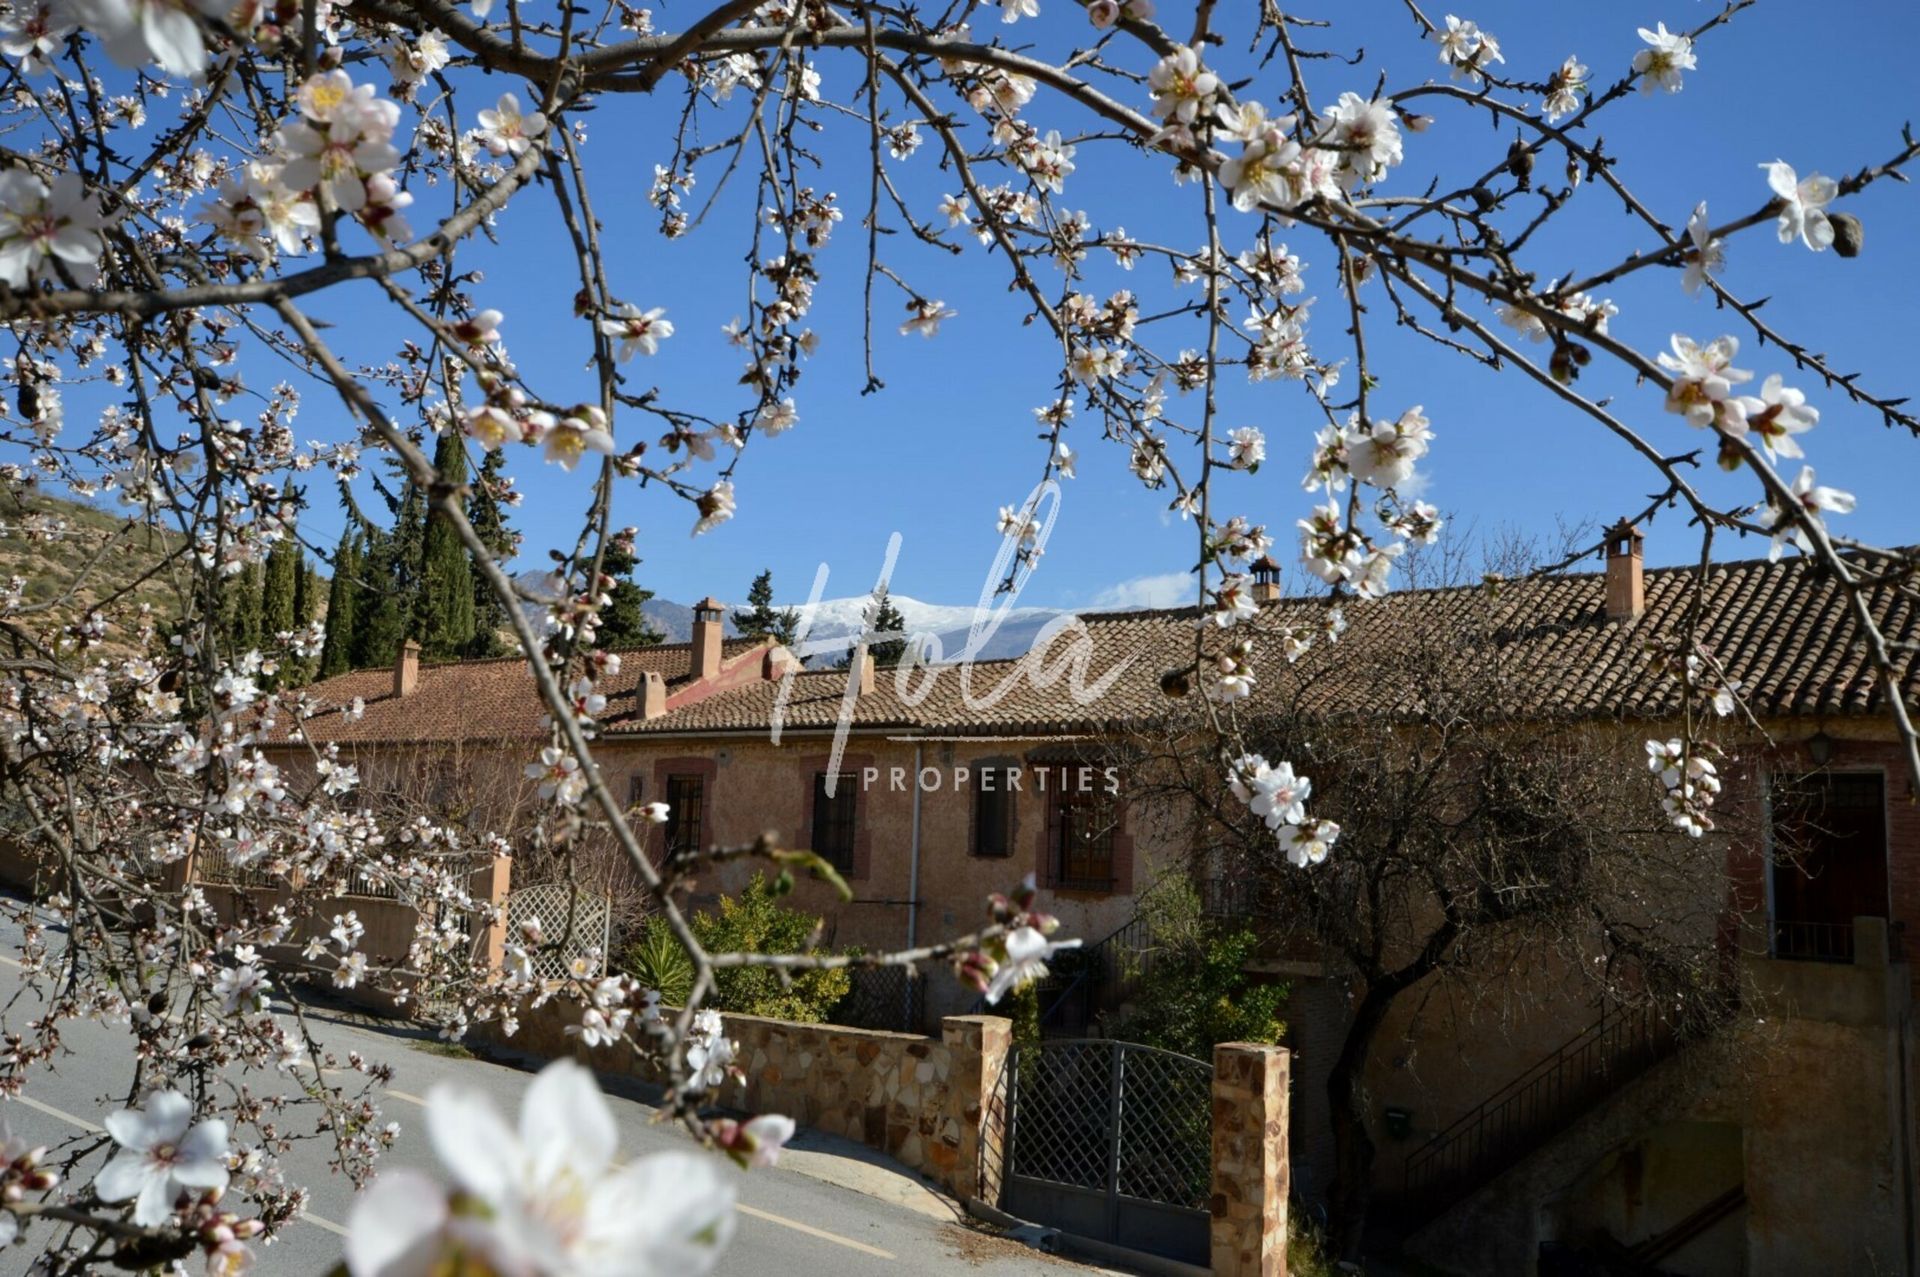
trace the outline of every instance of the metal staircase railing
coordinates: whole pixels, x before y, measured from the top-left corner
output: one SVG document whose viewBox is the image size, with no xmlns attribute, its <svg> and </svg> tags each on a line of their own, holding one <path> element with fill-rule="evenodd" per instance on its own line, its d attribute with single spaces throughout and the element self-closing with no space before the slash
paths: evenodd
<svg viewBox="0 0 1920 1277">
<path fill-rule="evenodd" d="M 1078 1034 L 1088 1028 L 1097 1013 L 1124 993 L 1150 969 L 1153 957 L 1150 923 L 1138 913 L 1125 924 L 1092 945 L 1061 951 L 1050 961 L 1050 974 L 1039 986 L 1039 1021 L 1043 1032 L 1056 1036 Z M 983 996 L 972 1005 L 968 1014 L 980 1014 L 988 1010 Z"/>
<path fill-rule="evenodd" d="M 1407 1159 L 1404 1207 L 1411 1217 L 1430 1218 L 1461 1199 L 1571 1124 L 1575 1119 L 1673 1051 L 1679 1043 L 1670 1024 L 1648 1010 L 1612 1011 L 1603 1010 L 1600 1019 L 1436 1134 Z"/>
</svg>

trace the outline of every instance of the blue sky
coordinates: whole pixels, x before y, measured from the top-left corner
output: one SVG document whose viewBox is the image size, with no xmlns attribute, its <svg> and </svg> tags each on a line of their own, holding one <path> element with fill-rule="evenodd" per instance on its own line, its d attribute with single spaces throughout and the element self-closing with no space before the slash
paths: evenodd
<svg viewBox="0 0 1920 1277">
<path fill-rule="evenodd" d="M 865 133 L 844 125 L 818 142 L 826 166 L 817 185 L 840 192 L 847 216 L 826 256 L 813 323 L 826 340 L 799 387 L 802 423 L 784 437 L 754 441 L 738 472 L 739 516 L 696 541 L 684 503 L 623 486 L 615 519 L 641 528 L 642 582 L 668 599 L 739 598 L 756 570 L 772 567 L 783 596 L 802 597 L 822 561 L 832 568 L 828 597 L 866 590 L 894 531 L 904 537 L 894 590 L 932 602 L 965 603 L 977 596 L 998 545 L 994 512 L 1026 494 L 1043 461 L 1030 410 L 1052 397 L 1058 348 L 1006 293 L 1004 268 L 970 240 L 959 260 L 891 236 L 882 251 L 917 288 L 959 312 L 932 342 L 896 334 L 903 296 L 883 282 L 877 291 L 876 362 L 887 389 L 865 397 L 859 344 Z M 1881 0 L 1832 9 L 1764 2 L 1703 40 L 1684 92 L 1616 103 L 1600 119 L 1625 181 L 1676 228 L 1702 198 L 1718 222 L 1752 211 L 1769 197 L 1759 165 L 1776 158 L 1838 176 L 1893 155 L 1920 99 L 1910 55 L 1920 44 L 1920 6 Z M 1370 293 L 1377 410 L 1423 403 L 1435 429 L 1425 496 L 1465 525 L 1552 534 L 1557 521 L 1607 520 L 1644 506 L 1659 477 L 1593 424 L 1513 374 L 1494 375 L 1393 326 L 1377 284 Z M 668 159 L 667 100 L 610 99 L 587 117 L 595 202 L 608 222 L 614 290 L 643 307 L 664 305 L 679 330 L 656 358 L 625 365 L 633 389 L 656 383 L 669 401 L 719 417 L 744 408 L 739 356 L 719 331 L 743 306 L 752 189 L 738 175 L 699 231 L 668 243 L 642 200 L 654 164 Z M 1723 278 L 1738 295 L 1773 297 L 1765 314 L 1883 394 L 1912 393 L 1920 250 L 1920 192 L 1888 181 L 1846 204 L 1866 221 L 1866 254 L 1853 261 L 1776 243 L 1769 224 L 1735 239 Z M 1862 506 L 1840 529 L 1882 543 L 1916 540 L 1911 490 L 1920 472 L 1920 449 L 1750 341 L 1737 318 L 1682 294 L 1676 272 L 1649 269 L 1605 292 L 1622 308 L 1612 331 L 1651 352 L 1672 332 L 1743 334 L 1743 367 L 1786 373 L 1824 413 L 1806 448 L 1823 481 L 1856 491 Z M 1159 600 L 1192 559 L 1191 529 L 1165 516 L 1166 494 L 1145 492 L 1084 414 L 1068 437 L 1081 457 L 1045 559 L 1021 602 L 1077 607 Z M 550 395 L 582 373 L 589 339 L 569 313 L 575 285 L 547 194 L 526 191 L 499 220 L 505 250 L 462 250 L 462 264 L 486 269 L 479 300 L 504 310 L 510 352 Z M 1714 11 L 1700 2 L 1544 4 L 1478 3 L 1458 11 L 1501 38 L 1510 73 L 1538 79 L 1574 52 L 1607 84 L 1633 57 L 1637 25 L 1693 26 Z M 1271 459 L 1255 476 L 1227 476 L 1215 501 L 1283 531 L 1284 562 L 1294 560 L 1293 522 L 1307 507 L 1299 482 L 1318 412 L 1293 382 L 1247 387 L 1232 373 L 1222 398 L 1222 425 L 1260 424 Z M 1108 143 L 1083 145 L 1062 204 L 1088 210 L 1097 226 L 1196 248 L 1196 187 L 1175 187 L 1161 166 Z M 1394 89 L 1444 72 L 1398 2 L 1322 4 L 1340 23 L 1339 48 L 1365 47 L 1359 65 L 1310 64 L 1315 100 L 1371 90 L 1382 67 Z M 1587 189 L 1528 258 L 1542 276 L 1606 266 L 1650 237 L 1607 196 Z M 1427 133 L 1407 138 L 1407 164 L 1383 190 L 1416 193 L 1437 163 L 1481 169 L 1502 155 L 1512 135 L 1451 104 Z M 570 536 L 587 480 L 516 455 L 530 563 Z M 1660 446 L 1676 452 L 1701 442 L 1645 387 L 1597 371 L 1581 382 Z M 1325 245 L 1305 232 L 1289 241 L 1306 258 L 1317 351 L 1342 353 L 1344 312 Z M 1133 286 L 1148 312 L 1171 296 L 1164 264 L 1148 261 L 1128 275 L 1099 253 L 1082 288 L 1097 295 Z M 931 142 L 893 169 L 902 192 L 926 217 L 954 181 Z M 1089 33 L 1054 0 L 1040 23 L 1002 29 L 988 12 L 979 26 L 1053 52 Z M 385 338 L 372 289 L 316 299 L 313 313 L 375 340 Z M 1647 549 L 1656 564 L 1697 558 L 1698 537 L 1674 511 L 1655 522 Z M 1027 118 L 1071 133 L 1086 121 L 1042 92 Z M 339 517 L 317 484 L 308 537 L 330 544 Z M 828 55 L 821 64 L 830 93 L 859 75 L 854 58 Z M 327 433 L 339 410 L 313 394 L 300 433 Z M 1241 94 L 1275 102 L 1285 78 L 1268 69 Z M 443 188 L 421 192 L 415 227 L 446 210 Z M 1751 491 L 1708 467 L 1700 482 L 1715 494 Z M 1230 246 L 1245 246 L 1255 220 L 1228 213 Z M 1764 544 L 1720 539 L 1722 558 L 1764 553 Z M 691 204 L 698 208 L 720 166 L 709 163 Z M 1198 333 L 1156 339 L 1167 349 L 1198 343 Z"/>
</svg>

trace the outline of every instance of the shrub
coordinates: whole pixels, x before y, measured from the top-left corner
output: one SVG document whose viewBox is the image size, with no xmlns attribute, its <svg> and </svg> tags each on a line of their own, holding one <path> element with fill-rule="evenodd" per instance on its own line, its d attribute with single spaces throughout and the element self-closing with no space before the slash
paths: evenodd
<svg viewBox="0 0 1920 1277">
<path fill-rule="evenodd" d="M 656 990 L 667 1005 L 683 1006 L 691 994 L 695 973 L 693 964 L 686 951 L 664 923 L 658 917 L 647 920 L 642 926 L 638 938 L 628 947 L 623 964 L 625 970 L 646 987 Z"/>
<path fill-rule="evenodd" d="M 1171 877 L 1154 887 L 1142 901 L 1141 911 L 1148 921 L 1149 947 L 1140 960 L 1143 969 L 1127 1010 L 1114 1030 L 1117 1037 L 1210 1061 L 1213 1046 L 1222 1042 L 1276 1043 L 1285 1031 L 1278 1013 L 1289 992 L 1285 984 L 1260 981 L 1245 969 L 1258 950 L 1258 936 L 1250 928 L 1205 917 L 1195 888 L 1183 877 Z"/>
<path fill-rule="evenodd" d="M 696 938 L 710 953 L 745 952 L 764 954 L 818 954 L 825 951 L 817 945 L 822 920 L 782 905 L 772 883 L 757 872 L 739 895 L 721 897 L 717 912 L 698 912 L 691 922 Z M 721 1010 L 800 1022 L 822 1022 L 851 989 L 851 974 L 845 969 L 803 971 L 786 976 L 773 968 L 737 967 L 716 971 L 716 992 L 710 1004 Z"/>
</svg>

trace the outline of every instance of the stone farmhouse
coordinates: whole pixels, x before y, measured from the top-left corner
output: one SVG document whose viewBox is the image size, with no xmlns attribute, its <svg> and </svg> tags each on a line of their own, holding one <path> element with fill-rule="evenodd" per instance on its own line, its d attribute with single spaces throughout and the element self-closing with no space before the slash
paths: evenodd
<svg viewBox="0 0 1920 1277">
<path fill-rule="evenodd" d="M 1528 1272 L 1558 1242 L 1604 1233 L 1648 1273 L 1918 1272 L 1913 981 L 1900 936 L 1920 918 L 1920 806 L 1844 594 L 1805 561 L 1730 563 L 1697 570 L 1644 570 L 1637 533 L 1614 535 L 1604 572 L 1510 584 L 1490 606 L 1483 588 L 1407 592 L 1351 610 L 1346 643 L 1364 643 L 1375 618 L 1442 627 L 1467 606 L 1496 611 L 1501 658 L 1524 672 L 1536 712 L 1642 738 L 1672 734 L 1683 708 L 1678 683 L 1648 666 L 1648 640 L 1686 630 L 1718 654 L 1752 714 L 1715 729 L 1739 756 L 1727 772 L 1724 835 L 1701 842 L 1701 855 L 1723 858 L 1728 964 L 1767 1004 L 1762 1045 L 1721 1069 L 1700 1048 L 1669 1049 L 1586 1005 L 1464 1034 L 1438 1017 L 1396 1019 L 1368 1084 L 1377 1127 L 1380 1209 L 1404 1209 L 1410 1249 L 1459 1272 Z M 825 918 L 834 946 L 911 947 L 964 931 L 980 918 L 983 898 L 1032 871 L 1067 932 L 1095 945 L 1132 922 L 1141 892 L 1163 872 L 1207 874 L 1206 848 L 1129 805 L 1130 778 L 1104 745 L 1167 707 L 1161 676 L 1192 658 L 1195 615 L 1189 610 L 1090 615 L 1037 658 L 912 671 L 806 671 L 778 644 L 723 639 L 720 603 L 699 604 L 692 641 L 624 652 L 596 747 L 604 777 L 633 804 L 668 802 L 672 820 L 645 831 L 654 849 L 748 843 L 764 831 L 832 859 L 855 891 L 850 904 L 804 881 L 794 903 Z M 307 689 L 325 707 L 365 702 L 359 717 L 323 712 L 305 726 L 308 742 L 335 744 L 371 778 L 398 759 L 427 778 L 458 770 L 512 779 L 545 739 L 544 714 L 519 658 L 423 666 L 410 644 L 393 670 L 358 670 Z M 1347 973 L 1314 953 L 1287 950 L 1267 970 L 1292 982 L 1293 1192 L 1310 1206 L 1329 1176 L 1323 1081 L 1349 1006 Z M 1793 864 L 1776 863 L 1767 797 L 1776 776 L 1812 777 L 1824 807 L 1810 846 Z M 1888 587 L 1871 604 L 1900 654 L 1907 697 L 1920 693 L 1920 608 Z M 973 993 L 936 971 L 913 1007 L 922 1027 L 971 1008 Z M 1293 616 L 1317 626 L 1321 602 L 1284 599 L 1272 570 L 1257 585 L 1263 624 Z M 733 863 L 701 890 L 737 890 L 749 867 Z"/>
</svg>

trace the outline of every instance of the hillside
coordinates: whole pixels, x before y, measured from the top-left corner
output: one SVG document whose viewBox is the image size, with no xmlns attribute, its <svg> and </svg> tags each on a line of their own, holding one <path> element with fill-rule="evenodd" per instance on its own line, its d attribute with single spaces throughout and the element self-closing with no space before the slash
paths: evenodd
<svg viewBox="0 0 1920 1277">
<path fill-rule="evenodd" d="M 106 510 L 32 489 L 22 493 L 0 492 L 0 581 L 19 576 L 26 581 L 22 620 L 36 632 L 74 621 L 105 600 L 114 599 L 116 609 L 131 610 L 144 602 L 166 619 L 178 614 L 180 602 L 175 586 L 180 564 L 167 562 L 184 544 L 183 538 L 148 527 Z"/>
</svg>

